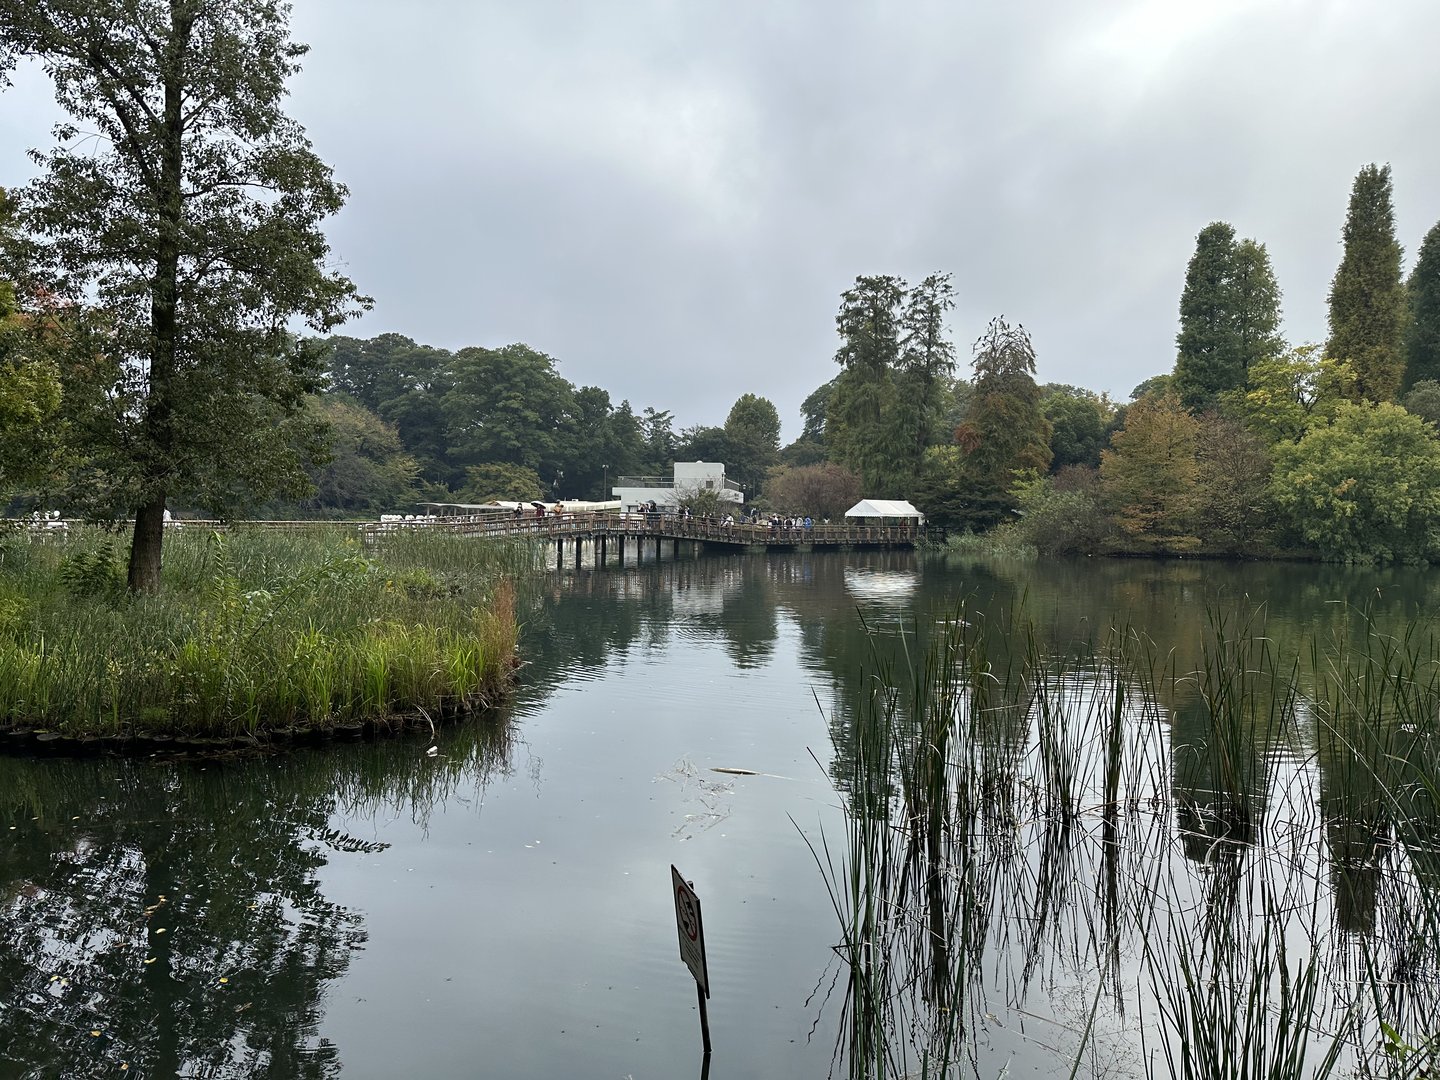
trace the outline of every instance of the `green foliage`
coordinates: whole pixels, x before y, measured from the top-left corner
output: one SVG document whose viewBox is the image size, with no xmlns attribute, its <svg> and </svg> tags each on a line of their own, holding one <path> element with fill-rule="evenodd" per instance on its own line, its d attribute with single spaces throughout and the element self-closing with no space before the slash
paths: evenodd
<svg viewBox="0 0 1440 1080">
<path fill-rule="evenodd" d="M 466 483 L 457 494 L 462 501 L 479 503 L 497 500 L 510 501 L 531 501 L 540 500 L 543 490 L 539 475 L 529 467 L 506 464 L 484 464 L 466 467 Z"/>
<path fill-rule="evenodd" d="M 1015 522 L 1003 527 L 1013 532 L 1015 541 L 1034 548 L 1041 555 L 1057 555 L 1096 552 L 1111 530 L 1109 522 L 1100 504 L 1098 486 L 1094 481 L 1062 484 L 1053 476 L 1039 474 L 1032 471 L 1018 478 L 1012 491 L 1020 516 Z"/>
<path fill-rule="evenodd" d="M 38 450 L 44 441 L 43 430 L 58 414 L 62 398 L 60 368 L 52 354 L 53 336 L 35 333 L 36 320 L 21 313 L 9 283 L 0 281 L 0 433 L 0 488 L 35 477 L 42 472 L 43 456 Z"/>
<path fill-rule="evenodd" d="M 21 536 L 9 541 L 0 568 L 0 599 L 19 598 L 26 618 L 0 620 L 0 726 L 40 726 L 73 734 L 259 735 L 297 725 L 322 726 L 475 706 L 503 691 L 512 664 L 516 632 L 512 581 L 538 568 L 537 551 L 530 546 L 411 530 L 377 537 L 363 547 L 352 531 L 338 527 L 294 535 L 256 530 L 224 536 L 186 529 L 167 544 L 167 589 L 160 595 L 123 599 L 123 571 L 112 538 L 80 528 L 63 538 Z"/>
<path fill-rule="evenodd" d="M 908 464 L 912 449 L 908 435 L 908 417 L 896 391 L 895 370 L 901 355 L 901 308 L 906 292 L 905 282 L 893 276 L 860 277 L 842 296 L 836 323 L 842 342 L 835 358 L 842 368 L 829 399 L 825 431 L 831 458 L 862 476 L 868 492 L 895 494 L 914 478 Z"/>
<path fill-rule="evenodd" d="M 1440 425 L 1440 382 L 1433 379 L 1424 379 L 1414 384 L 1403 400 L 1403 407 L 1409 412 L 1432 424 Z"/>
<path fill-rule="evenodd" d="M 333 508 L 352 513 L 396 510 L 415 500 L 419 465 L 403 448 L 396 430 L 360 404 L 334 394 L 313 398 L 309 406 L 325 428 L 330 453 L 328 463 L 314 468 L 311 475 L 315 493 L 301 504 L 306 509 Z"/>
<path fill-rule="evenodd" d="M 1270 496 L 1271 460 L 1264 440 L 1235 420 L 1212 412 L 1200 418 L 1196 448 L 1195 528 L 1208 550 L 1237 554 L 1250 554 L 1272 519 L 1273 505 Z"/>
<path fill-rule="evenodd" d="M 111 537 L 102 537 L 87 546 L 77 546 L 67 554 L 59 568 L 58 577 L 67 595 L 76 602 L 97 601 L 113 603 L 119 598 L 125 588 L 125 567 Z"/>
<path fill-rule="evenodd" d="M 955 369 L 954 345 L 946 335 L 944 320 L 955 305 L 951 274 L 934 272 L 908 291 L 900 318 L 901 348 L 895 375 L 898 396 L 903 405 L 898 418 L 908 426 L 912 447 L 907 468 L 912 476 L 918 474 L 920 461 L 927 447 L 936 442 L 945 412 L 947 385 Z"/>
<path fill-rule="evenodd" d="M 1129 396 L 1131 402 L 1139 401 L 1149 397 L 1157 397 L 1173 391 L 1174 375 L 1162 373 L 1145 380 L 1132 389 Z"/>
<path fill-rule="evenodd" d="M 449 386 L 452 355 L 444 350 L 421 345 L 402 335 L 386 334 L 367 340 L 338 336 L 327 339 L 329 391 L 350 396 L 396 429 L 404 449 L 416 458 L 423 479 L 442 483 L 453 476 L 448 459 L 441 402 Z"/>
<path fill-rule="evenodd" d="M 1215 221 L 1200 232 L 1187 271 L 1181 298 L 1174 387 L 1185 407 L 1197 412 L 1213 407 L 1221 395 L 1245 387 L 1247 371 L 1255 364 L 1276 357 L 1283 346 L 1279 334 L 1279 291 L 1265 246 L 1250 239 L 1236 241 L 1232 225 Z"/>
<path fill-rule="evenodd" d="M 861 478 L 841 465 L 827 463 L 794 467 L 780 466 L 772 469 L 767 479 L 765 489 L 767 505 L 784 514 L 808 515 L 817 520 L 840 521 L 847 510 L 862 498 Z"/>
<path fill-rule="evenodd" d="M 1401 275 L 1402 249 L 1396 237 L 1390 167 L 1371 165 L 1362 169 L 1355 179 L 1343 232 L 1344 254 L 1333 280 L 1329 297 L 1329 339 L 1326 346 L 1326 356 L 1352 362 L 1357 377 L 1356 392 L 1362 400 L 1396 401 L 1405 371 L 1405 338 L 1408 309 Z"/>
<path fill-rule="evenodd" d="M 1112 448 L 1103 452 L 1100 473 L 1104 497 L 1122 531 L 1134 541 L 1161 551 L 1176 552 L 1194 549 L 1199 542 L 1191 530 L 1195 504 L 1198 469 L 1196 458 L 1199 422 L 1186 410 L 1174 392 L 1140 399 L 1128 409 L 1124 429 L 1113 435 Z"/>
<path fill-rule="evenodd" d="M 1052 457 L 1050 468 L 1056 472 L 1065 467 L 1078 465 L 1098 467 L 1101 453 L 1108 441 L 1108 425 L 1114 411 L 1105 395 L 1069 385 L 1048 384 L 1042 388 L 1041 411 L 1051 427 L 1050 448 Z"/>
<path fill-rule="evenodd" d="M 159 584 L 162 511 L 169 496 L 221 509 L 305 480 L 293 423 L 302 418 L 304 395 L 319 385 L 319 358 L 293 340 L 288 328 L 295 321 L 328 332 L 362 302 L 349 280 L 328 270 L 331 259 L 319 222 L 340 209 L 346 194 L 280 104 L 305 48 L 288 41 L 288 7 L 265 0 L 222 0 L 206 4 L 149 0 L 0 0 L 0 74 L 22 59 L 38 61 L 54 82 L 57 101 L 72 119 L 56 126 L 57 147 L 36 157 L 42 174 L 17 195 L 19 224 L 33 244 L 35 273 L 71 295 L 92 298 L 108 317 L 107 347 L 121 374 L 109 428 L 86 431 L 110 490 L 138 515 L 130 569 L 131 587 L 151 590 Z"/>
<path fill-rule="evenodd" d="M 969 478 L 967 457 L 961 447 L 954 445 L 929 447 L 922 462 L 922 472 L 912 501 L 925 515 L 930 524 L 950 530 L 966 529 L 978 532 L 990 529 L 1013 516 L 1014 501 L 1009 492 L 982 488 Z"/>
<path fill-rule="evenodd" d="M 1417 383 L 1427 380 L 1440 380 L 1440 222 L 1425 235 L 1414 267 L 1407 282 L 1409 313 L 1405 347 L 1406 353 L 1405 386 L 1413 388 Z"/>
<path fill-rule="evenodd" d="M 828 414 L 831 400 L 838 380 L 837 376 L 819 387 L 806 397 L 800 406 L 803 419 L 802 439 L 808 439 L 823 445 Z"/>
<path fill-rule="evenodd" d="M 1312 427 L 1296 444 L 1282 444 L 1274 450 L 1273 498 L 1305 541 L 1329 559 L 1360 562 L 1420 561 L 1440 553 L 1440 446 L 1426 422 L 1391 403 L 1343 403 L 1330 424 Z"/>
<path fill-rule="evenodd" d="M 574 398 L 573 387 L 556 372 L 554 359 L 521 343 L 498 349 L 470 347 L 455 353 L 448 387 L 441 404 L 453 460 L 461 467 L 492 462 L 519 465 L 536 471 L 549 484 L 563 468 L 564 438 L 569 429 Z"/>
<path fill-rule="evenodd" d="M 1317 345 L 1309 344 L 1293 348 L 1279 357 L 1259 363 L 1250 370 L 1249 389 L 1242 394 L 1228 395 L 1225 400 L 1243 416 L 1247 427 L 1270 444 L 1297 441 L 1314 425 L 1327 423 L 1333 418 L 1338 407 L 1352 396 L 1356 378 L 1353 366 L 1348 362 L 1321 356 Z"/>
<path fill-rule="evenodd" d="M 733 450 L 729 437 L 723 427 L 697 425 L 680 431 L 674 453 L 674 460 L 724 462 L 731 458 Z"/>
<path fill-rule="evenodd" d="M 984 498 L 1006 499 L 1016 477 L 1028 470 L 1043 470 L 1049 467 L 1051 426 L 1042 409 L 1041 392 L 1034 379 L 1035 353 L 1029 336 L 1022 326 L 1011 326 L 1001 317 L 994 318 L 974 347 L 974 382 L 968 416 L 954 437 L 965 455 L 965 478 Z"/>
<path fill-rule="evenodd" d="M 770 400 L 751 394 L 743 394 L 733 405 L 726 419 L 724 430 L 729 449 L 727 458 L 722 459 L 729 467 L 734 479 L 742 485 L 749 498 L 761 493 L 767 471 L 775 464 L 779 447 L 780 421 L 778 411 Z"/>
</svg>

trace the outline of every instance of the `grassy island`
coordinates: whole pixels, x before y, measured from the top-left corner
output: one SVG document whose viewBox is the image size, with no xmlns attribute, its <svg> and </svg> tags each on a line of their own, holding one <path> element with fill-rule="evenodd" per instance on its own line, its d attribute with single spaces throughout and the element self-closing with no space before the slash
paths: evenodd
<svg viewBox="0 0 1440 1080">
<path fill-rule="evenodd" d="M 504 693 L 516 663 L 515 581 L 536 566 L 536 549 L 519 543 L 407 531 L 365 536 L 339 525 L 296 534 L 241 527 L 224 533 L 199 528 L 170 530 L 165 547 L 165 588 L 155 595 L 127 592 L 122 538 L 98 529 L 0 534 L 0 730 L 77 738 L 256 739 L 452 715 L 485 706 Z"/>
</svg>

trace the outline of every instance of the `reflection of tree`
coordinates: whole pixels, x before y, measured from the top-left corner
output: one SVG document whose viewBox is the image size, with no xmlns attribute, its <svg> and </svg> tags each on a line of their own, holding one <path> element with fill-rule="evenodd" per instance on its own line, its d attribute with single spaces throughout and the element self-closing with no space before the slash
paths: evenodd
<svg viewBox="0 0 1440 1080">
<path fill-rule="evenodd" d="M 0 1075 L 179 1077 L 328 1077 L 340 1072 L 339 1049 L 319 1036 L 326 983 L 343 974 L 366 936 L 361 915 L 331 902 L 320 891 L 319 871 L 335 853 L 376 852 L 386 847 L 336 832 L 330 816 L 380 799 L 423 815 L 461 781 L 506 765 L 508 747 L 502 725 L 474 725 L 446 741 L 447 757 L 427 759 L 410 743 L 341 745 L 275 762 L 152 764 L 122 760 L 40 762 L 0 758 L 0 828 L 8 839 L 0 859 L 0 1003 Z"/>
</svg>

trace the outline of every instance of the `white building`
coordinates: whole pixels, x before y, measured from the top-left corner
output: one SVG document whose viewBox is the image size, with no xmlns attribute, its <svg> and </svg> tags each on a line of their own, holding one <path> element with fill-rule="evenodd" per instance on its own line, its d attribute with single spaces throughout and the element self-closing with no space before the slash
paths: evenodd
<svg viewBox="0 0 1440 1080">
<path fill-rule="evenodd" d="M 738 505 L 745 501 L 740 485 L 725 478 L 724 463 L 706 462 L 677 462 L 673 465 L 673 477 L 645 476 L 620 476 L 611 492 L 627 513 L 644 509 L 653 501 L 660 512 L 675 512 L 700 492 L 715 491 L 720 500 Z"/>
</svg>

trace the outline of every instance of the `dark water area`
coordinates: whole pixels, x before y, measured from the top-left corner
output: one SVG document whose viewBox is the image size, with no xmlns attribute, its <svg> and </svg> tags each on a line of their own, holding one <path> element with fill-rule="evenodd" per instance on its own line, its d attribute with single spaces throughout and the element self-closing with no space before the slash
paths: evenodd
<svg viewBox="0 0 1440 1080">
<path fill-rule="evenodd" d="M 1201 665 L 1207 632 L 1218 618 L 1262 629 L 1278 655 L 1299 655 L 1317 642 L 1343 643 L 1440 612 L 1440 578 L 1426 570 L 1100 560 L 999 564 L 903 552 L 719 556 L 552 574 L 525 613 L 523 682 L 512 708 L 437 732 L 238 761 L 0 759 L 0 1077 L 672 1077 L 702 1072 L 694 984 L 678 957 L 669 865 L 691 878 L 704 906 L 715 1049 L 709 1077 L 828 1076 L 842 1028 L 837 918 L 811 848 L 842 838 L 847 739 L 879 659 L 919 653 L 940 622 L 956 614 L 1002 622 L 1023 611 L 1047 654 L 1083 653 L 1116 630 L 1143 637 L 1162 663 L 1184 672 Z M 1010 902 L 1017 912 L 1053 911 L 1042 936 L 994 926 L 985 963 L 986 998 L 970 1034 L 976 1075 L 1066 1075 L 1100 986 L 1095 1032 L 1107 1055 L 1080 1075 L 1144 1076 L 1143 1014 L 1122 986 L 1141 983 L 1132 942 L 1099 944 L 1097 882 L 1116 869 L 1075 848 L 1038 854 Z M 1349 777 L 1315 744 L 1253 748 L 1282 760 L 1257 795 L 1264 827 L 1319 837 L 1319 848 L 1295 849 L 1316 883 L 1302 902 L 1344 942 L 1384 932 L 1389 851 L 1423 843 L 1422 825 L 1338 826 L 1324 804 Z M 1168 765 L 1137 835 L 1152 836 L 1171 878 L 1209 905 L 1226 874 L 1205 809 L 1211 778 L 1185 749 L 1199 740 L 1197 695 L 1175 692 L 1149 736 Z M 1397 1018 L 1433 999 L 1433 958 L 1410 957 L 1411 973 L 1388 984 Z"/>
</svg>

